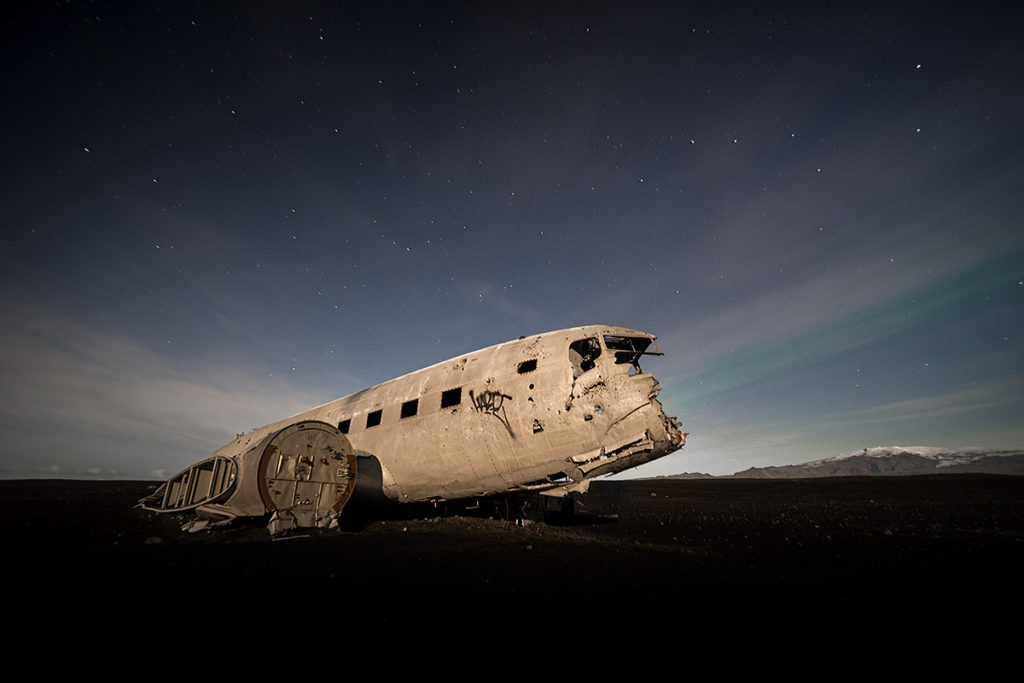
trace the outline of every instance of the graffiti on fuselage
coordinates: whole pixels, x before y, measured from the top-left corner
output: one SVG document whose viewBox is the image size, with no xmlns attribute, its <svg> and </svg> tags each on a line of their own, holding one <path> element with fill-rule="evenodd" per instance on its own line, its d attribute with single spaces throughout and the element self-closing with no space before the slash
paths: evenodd
<svg viewBox="0 0 1024 683">
<path fill-rule="evenodd" d="M 515 438 L 503 406 L 506 399 L 512 399 L 512 396 L 501 393 L 503 392 L 490 390 L 483 392 L 479 395 L 475 395 L 472 389 L 469 392 L 470 398 L 476 411 L 493 415 L 501 422 L 511 436 Z"/>
</svg>

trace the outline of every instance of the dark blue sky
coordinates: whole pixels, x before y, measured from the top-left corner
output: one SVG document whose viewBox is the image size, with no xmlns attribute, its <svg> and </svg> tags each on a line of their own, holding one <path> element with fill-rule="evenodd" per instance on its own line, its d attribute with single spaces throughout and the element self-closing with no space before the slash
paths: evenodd
<svg viewBox="0 0 1024 683">
<path fill-rule="evenodd" d="M 0 208 L 0 476 L 144 476 L 178 470 L 226 443 L 234 434 L 446 358 L 522 335 L 592 323 L 618 324 L 655 333 L 666 356 L 647 364 L 663 384 L 662 401 L 692 435 L 685 450 L 636 471 L 650 475 L 687 471 L 728 473 L 754 466 L 800 462 L 876 445 L 1024 446 L 1024 50 L 1019 39 L 1022 14 L 999 3 L 894 3 L 768 8 L 746 3 L 709 8 L 671 3 L 537 3 L 495 8 L 478 3 L 55 3 L 4 16 L 2 204 Z"/>
</svg>

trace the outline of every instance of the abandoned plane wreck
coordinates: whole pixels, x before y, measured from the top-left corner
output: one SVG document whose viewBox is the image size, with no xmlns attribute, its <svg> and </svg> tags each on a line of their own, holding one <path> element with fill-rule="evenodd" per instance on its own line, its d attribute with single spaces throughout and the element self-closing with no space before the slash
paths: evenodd
<svg viewBox="0 0 1024 683">
<path fill-rule="evenodd" d="M 658 399 L 659 382 L 640 368 L 641 356 L 659 354 L 652 334 L 615 326 L 594 325 L 555 331 L 498 344 L 399 377 L 238 436 L 206 459 L 178 473 L 139 504 L 154 512 L 195 511 L 194 530 L 243 516 L 270 515 L 269 530 L 274 533 L 296 527 L 332 526 L 345 505 L 374 500 L 404 503 L 462 499 L 519 492 L 536 492 L 555 497 L 586 491 L 592 477 L 619 472 L 666 455 L 684 446 L 686 435 L 675 418 L 666 416 Z"/>
</svg>

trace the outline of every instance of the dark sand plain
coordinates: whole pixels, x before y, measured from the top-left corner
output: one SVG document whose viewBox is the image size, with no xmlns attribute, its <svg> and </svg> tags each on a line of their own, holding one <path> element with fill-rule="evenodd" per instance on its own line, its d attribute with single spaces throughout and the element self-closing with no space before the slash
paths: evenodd
<svg viewBox="0 0 1024 683">
<path fill-rule="evenodd" d="M 179 529 L 183 518 L 133 508 L 156 482 L 39 480 L 0 481 L 3 537 L 6 541 L 8 612 L 27 633 L 59 631 L 113 643 L 133 638 L 188 640 L 221 637 L 295 638 L 300 633 L 358 633 L 360 638 L 394 637 L 529 646 L 532 656 L 641 643 L 727 642 L 738 648 L 753 642 L 822 643 L 921 643 L 1001 647 L 1019 641 L 1024 560 L 1024 477 L 985 475 L 910 477 L 854 477 L 790 480 L 644 480 L 595 482 L 570 519 L 552 515 L 547 522 L 519 525 L 471 513 L 441 516 L 431 508 L 400 508 L 381 514 L 346 513 L 342 529 L 307 531 L 272 540 L 261 523 L 238 523 L 220 530 L 188 534 Z"/>
</svg>

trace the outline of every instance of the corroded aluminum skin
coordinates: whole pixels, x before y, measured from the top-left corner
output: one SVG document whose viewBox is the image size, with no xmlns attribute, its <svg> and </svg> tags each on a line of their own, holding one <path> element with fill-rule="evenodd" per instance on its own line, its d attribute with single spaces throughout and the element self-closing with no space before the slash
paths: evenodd
<svg viewBox="0 0 1024 683">
<path fill-rule="evenodd" d="M 630 374 L 631 364 L 616 364 L 615 353 L 604 346 L 604 335 L 656 339 L 652 334 L 615 326 L 594 325 L 549 332 L 499 344 L 427 367 L 241 435 L 213 455 L 240 457 L 268 435 L 299 421 L 316 420 L 334 425 L 350 420 L 347 436 L 360 459 L 360 478 L 371 458 L 380 473 L 375 492 L 393 501 L 406 502 L 464 498 L 520 490 L 550 492 L 585 491 L 590 478 L 621 471 L 674 452 L 686 442 L 676 420 L 665 415 L 657 399 L 659 384 L 649 373 Z M 586 372 L 570 363 L 569 344 L 589 336 L 602 340 L 601 353 Z M 461 387 L 459 404 L 441 409 L 442 392 Z M 416 415 L 400 417 L 402 403 L 418 399 Z M 367 427 L 367 414 L 381 409 L 380 424 Z M 536 361 L 534 369 L 520 372 L 522 362 Z M 367 483 L 356 478 L 356 490 Z"/>
</svg>

